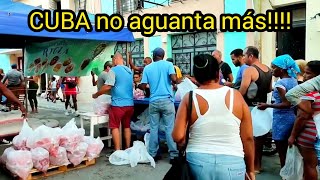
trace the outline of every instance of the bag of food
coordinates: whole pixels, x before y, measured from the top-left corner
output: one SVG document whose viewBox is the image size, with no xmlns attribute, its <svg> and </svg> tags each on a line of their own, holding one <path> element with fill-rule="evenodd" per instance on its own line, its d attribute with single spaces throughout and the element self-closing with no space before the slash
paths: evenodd
<svg viewBox="0 0 320 180">
<path fill-rule="evenodd" d="M 92 137 L 86 136 L 85 135 L 84 142 L 88 144 L 88 147 L 86 153 L 86 157 L 87 157 L 89 161 L 93 159 L 98 157 L 100 154 L 104 146 L 104 145 L 101 139 L 99 138 L 101 137 L 96 138 L 96 139 Z"/>
<path fill-rule="evenodd" d="M 32 158 L 33 166 L 38 170 L 42 172 L 46 172 L 48 170 L 50 162 L 49 157 L 49 153 L 46 149 L 39 147 L 38 147 L 34 149 L 31 149 Z"/>
<path fill-rule="evenodd" d="M 35 130 L 33 134 L 27 141 L 27 147 L 31 149 L 34 149 L 38 147 L 41 147 L 49 151 L 50 156 L 57 156 L 57 155 L 59 144 L 61 133 L 61 129 L 59 128 L 53 128 L 42 125 Z"/>
<path fill-rule="evenodd" d="M 29 173 L 33 167 L 31 151 L 22 150 L 18 150 L 16 151 L 11 151 L 7 154 L 7 158 L 6 165 L 7 169 L 14 174 L 18 175 L 21 178 L 25 180 L 28 178 L 29 174 Z"/>
<path fill-rule="evenodd" d="M 102 95 L 100 96 L 96 99 L 95 100 L 93 104 L 94 113 L 98 115 L 104 115 L 108 113 L 108 110 L 111 104 L 111 96 L 109 95 Z"/>
<path fill-rule="evenodd" d="M 300 153 L 299 149 L 295 146 L 288 148 L 286 158 L 285 166 L 281 169 L 280 174 L 280 176 L 283 178 L 281 179 L 292 180 L 303 180 L 304 168 L 303 162 L 303 158 Z"/>
<path fill-rule="evenodd" d="M 79 143 L 77 147 L 74 149 L 73 153 L 68 152 L 67 155 L 70 162 L 75 166 L 79 165 L 83 160 L 86 154 L 88 146 L 88 144 L 84 142 L 80 142 L 82 143 Z"/>
<path fill-rule="evenodd" d="M 26 120 L 25 119 L 21 130 L 19 134 L 20 135 L 15 136 L 13 139 L 13 145 L 15 149 L 20 150 L 28 150 L 27 146 L 26 145 L 27 139 L 31 136 L 33 135 L 33 130 L 28 124 Z"/>
<path fill-rule="evenodd" d="M 2 164 L 6 164 L 7 158 L 8 153 L 12 151 L 14 151 L 16 150 L 12 147 L 8 147 L 10 148 L 6 148 L 3 153 L 1 157 L 1 161 L 0 161 Z"/>
<path fill-rule="evenodd" d="M 67 151 L 71 153 L 73 153 L 80 142 L 82 142 L 85 134 L 85 130 L 82 128 L 78 128 L 76 125 L 75 120 L 73 117 L 62 129 L 62 134 L 60 137 L 60 146 L 66 148 Z"/>
<path fill-rule="evenodd" d="M 70 163 L 67 156 L 67 152 L 65 148 L 63 147 L 58 147 L 57 156 L 51 156 L 50 154 L 49 161 L 50 159 L 50 164 L 53 165 L 57 166 L 68 165 Z"/>
</svg>

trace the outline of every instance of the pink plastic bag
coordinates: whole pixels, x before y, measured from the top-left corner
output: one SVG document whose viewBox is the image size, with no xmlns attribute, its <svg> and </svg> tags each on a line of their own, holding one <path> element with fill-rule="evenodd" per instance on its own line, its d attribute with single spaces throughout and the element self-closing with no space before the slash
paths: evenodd
<svg viewBox="0 0 320 180">
<path fill-rule="evenodd" d="M 33 134 L 27 141 L 27 147 L 31 149 L 34 149 L 38 147 L 41 147 L 49 151 L 50 156 L 57 156 L 59 144 L 61 133 L 61 129 L 59 128 L 53 128 L 42 125 L 35 130 Z"/>
<path fill-rule="evenodd" d="M 30 172 L 33 167 L 31 151 L 22 150 L 18 150 L 16 151 L 10 151 L 7 155 L 7 157 L 6 166 L 9 171 L 17 175 L 21 178 L 25 180 L 28 176 Z"/>
<path fill-rule="evenodd" d="M 31 135 L 32 137 L 33 132 L 32 128 L 29 126 L 26 120 L 25 119 L 21 130 L 19 134 L 20 135 L 15 136 L 13 140 L 13 145 L 15 149 L 20 150 L 29 150 L 29 148 L 27 148 L 26 144 L 27 140 Z"/>
<path fill-rule="evenodd" d="M 31 150 L 33 165 L 36 169 L 42 172 L 46 172 L 48 170 L 50 162 L 49 159 L 49 153 L 46 149 L 39 147 L 36 148 Z"/>
<path fill-rule="evenodd" d="M 135 89 L 133 90 L 134 98 L 135 99 L 144 99 L 145 97 L 144 91 L 140 89 Z"/>
<path fill-rule="evenodd" d="M 100 115 L 104 115 L 108 113 L 108 110 L 111 104 L 111 96 L 109 95 L 102 95 L 100 96 L 96 99 L 95 100 L 93 104 L 93 109 L 95 114 Z"/>
<path fill-rule="evenodd" d="M 68 122 L 62 129 L 62 134 L 60 138 L 60 146 L 66 148 L 67 151 L 71 153 L 73 153 L 80 142 L 82 142 L 84 137 L 85 131 L 84 129 L 80 128 L 77 127 L 75 122 L 74 118 Z"/>
<path fill-rule="evenodd" d="M 100 154 L 104 146 L 103 142 L 101 140 L 99 136 L 97 139 L 92 138 L 94 137 L 85 136 L 84 141 L 85 142 L 88 144 L 87 152 L 86 153 L 86 157 L 87 157 L 89 161 L 93 159 L 98 157 Z"/>
<path fill-rule="evenodd" d="M 51 156 L 51 154 L 49 158 L 50 160 L 50 164 L 53 165 L 57 166 L 68 165 L 70 163 L 67 156 L 67 152 L 65 148 L 63 147 L 58 147 L 57 156 Z"/>
<path fill-rule="evenodd" d="M 1 157 L 1 161 L 0 162 L 4 164 L 6 164 L 7 160 L 7 156 L 9 152 L 14 151 L 16 150 L 12 147 L 8 147 L 10 148 L 6 148 L 3 153 Z"/>
<path fill-rule="evenodd" d="M 79 143 L 77 147 L 75 149 L 72 154 L 69 151 L 67 154 L 69 161 L 75 166 L 80 164 L 83 160 L 86 154 L 87 148 L 88 148 L 88 144 L 84 142 L 80 142 L 82 143 Z"/>
</svg>

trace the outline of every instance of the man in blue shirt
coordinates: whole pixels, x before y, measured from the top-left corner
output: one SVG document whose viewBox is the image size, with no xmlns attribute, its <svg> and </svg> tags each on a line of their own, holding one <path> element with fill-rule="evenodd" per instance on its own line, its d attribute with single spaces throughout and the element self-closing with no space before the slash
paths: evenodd
<svg viewBox="0 0 320 180">
<path fill-rule="evenodd" d="M 157 153 L 159 146 L 158 134 L 160 123 L 160 119 L 164 120 L 166 139 L 167 143 L 170 154 L 170 163 L 173 163 L 175 158 L 178 154 L 176 143 L 173 141 L 172 134 L 173 129 L 174 125 L 175 113 L 174 100 L 172 87 L 172 83 L 180 83 L 180 80 L 178 80 L 172 63 L 167 61 L 163 60 L 165 53 L 162 48 L 156 48 L 153 52 L 153 60 L 154 62 L 148 65 L 144 68 L 142 80 L 139 88 L 144 90 L 149 83 L 150 89 L 149 116 L 150 116 L 150 129 L 149 154 L 157 161 L 159 157 Z"/>
<path fill-rule="evenodd" d="M 134 111 L 133 92 L 133 76 L 132 72 L 128 67 L 124 65 L 124 62 L 121 53 L 116 53 L 112 59 L 114 67 L 109 71 L 109 75 L 104 84 L 97 93 L 93 94 L 92 97 L 95 98 L 106 93 L 111 89 L 111 106 L 109 109 L 109 128 L 112 129 L 112 137 L 114 144 L 115 150 L 120 150 L 120 132 L 119 128 L 121 123 L 124 128 L 125 149 L 129 148 L 131 143 L 131 136 L 130 121 Z"/>
<path fill-rule="evenodd" d="M 249 66 L 245 64 L 243 56 L 243 50 L 241 49 L 234 49 L 230 54 L 233 63 L 236 67 L 240 67 L 240 69 L 238 71 L 236 78 L 235 83 L 227 82 L 224 84 L 230 87 L 232 87 L 236 89 L 239 89 L 241 84 L 243 72 L 245 71 L 245 69 L 249 67 Z"/>
</svg>

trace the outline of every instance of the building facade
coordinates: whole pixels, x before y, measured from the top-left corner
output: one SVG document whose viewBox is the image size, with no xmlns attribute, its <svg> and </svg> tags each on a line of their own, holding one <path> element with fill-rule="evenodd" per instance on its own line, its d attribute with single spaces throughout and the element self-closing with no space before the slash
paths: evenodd
<svg viewBox="0 0 320 180">
<path fill-rule="evenodd" d="M 48 9 L 70 9 L 77 11 L 81 9 L 85 9 L 90 13 L 105 13 L 110 15 L 114 13 L 121 13 L 125 20 L 131 13 L 144 14 L 173 14 L 192 13 L 197 10 L 203 13 L 213 13 L 217 18 L 219 28 L 219 15 L 226 13 L 237 13 L 241 15 L 248 9 L 254 9 L 256 13 L 266 13 L 268 9 L 281 10 L 291 10 L 293 13 L 293 30 L 289 32 L 220 32 L 219 30 L 211 32 L 194 32 L 188 33 L 158 32 L 151 37 L 144 37 L 138 32 L 134 32 L 135 42 L 130 43 L 118 42 L 114 51 L 122 53 L 125 59 L 128 51 L 132 52 L 135 64 L 142 65 L 142 58 L 151 56 L 153 48 L 160 47 L 166 50 L 166 58 L 173 58 L 175 62 L 185 74 L 191 74 L 192 60 L 195 55 L 201 53 L 210 53 L 216 49 L 220 50 L 223 54 L 223 60 L 230 65 L 235 76 L 238 70 L 232 63 L 229 55 L 232 50 L 238 48 L 243 48 L 250 45 L 258 47 L 260 51 L 260 58 L 263 63 L 269 65 L 276 55 L 289 54 L 295 59 L 320 60 L 320 52 L 317 45 L 320 40 L 320 14 L 316 16 L 320 11 L 320 0 L 216 0 L 212 1 L 198 0 L 151 0 L 146 2 L 139 0 L 37 0 L 15 0 L 23 3 Z M 83 99 L 96 90 L 94 87 L 82 86 L 82 90 L 87 93 L 82 93 Z M 91 83 L 91 76 L 81 77 L 81 84 L 86 84 Z"/>
</svg>

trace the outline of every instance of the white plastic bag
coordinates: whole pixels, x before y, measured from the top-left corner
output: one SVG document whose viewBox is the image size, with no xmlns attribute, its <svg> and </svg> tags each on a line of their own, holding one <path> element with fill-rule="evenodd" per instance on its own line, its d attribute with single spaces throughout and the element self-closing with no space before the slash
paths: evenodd
<svg viewBox="0 0 320 180">
<path fill-rule="evenodd" d="M 107 113 L 107 112 L 110 106 L 111 102 L 111 96 L 109 95 L 102 95 L 100 96 L 96 99 L 95 100 L 93 104 L 93 109 L 95 114 L 100 115 L 108 114 Z"/>
<path fill-rule="evenodd" d="M 75 166 L 79 165 L 83 160 L 86 154 L 87 148 L 88 148 L 88 144 L 84 142 L 82 142 L 78 144 L 75 148 L 73 152 L 73 153 L 68 152 L 67 155 L 70 162 Z"/>
<path fill-rule="evenodd" d="M 129 154 L 126 152 L 122 150 L 118 150 L 116 151 L 110 155 L 109 160 L 110 163 L 114 165 L 123 165 L 130 164 Z"/>
<path fill-rule="evenodd" d="M 197 87 L 190 79 L 186 78 L 184 79 L 183 80 L 180 84 L 177 85 L 178 90 L 177 88 L 176 96 L 180 96 L 180 101 L 184 96 L 184 95 L 193 90 L 197 88 Z"/>
<path fill-rule="evenodd" d="M 62 134 L 60 137 L 60 146 L 66 148 L 67 151 L 71 153 L 73 153 L 73 152 L 80 142 L 82 142 L 85 134 L 85 130 L 82 128 L 78 128 L 76 125 L 75 120 L 73 117 L 62 129 Z"/>
<path fill-rule="evenodd" d="M 38 147 L 34 149 L 31 149 L 32 158 L 33 166 L 38 170 L 42 172 L 46 172 L 48 170 L 50 162 L 49 157 L 49 153 L 46 149 L 39 147 Z"/>
<path fill-rule="evenodd" d="M 145 146 L 148 151 L 150 138 L 150 133 L 145 133 L 144 138 Z"/>
<path fill-rule="evenodd" d="M 13 145 L 15 149 L 20 150 L 28 150 L 28 149 L 26 145 L 27 139 L 32 136 L 33 132 L 32 128 L 29 126 L 26 120 L 25 119 L 21 130 L 19 134 L 20 135 L 18 135 L 13 138 Z"/>
<path fill-rule="evenodd" d="M 146 163 L 150 162 L 152 167 L 156 168 L 155 167 L 155 162 L 153 158 L 151 157 L 147 151 L 146 147 L 143 142 L 139 141 L 134 141 L 133 146 L 133 147 L 127 149 L 123 151 L 124 150 L 118 150 L 113 153 L 109 158 L 109 162 L 114 165 L 122 165 L 129 164 L 132 166 L 130 167 L 134 167 L 139 163 Z"/>
<path fill-rule="evenodd" d="M 141 132 L 148 132 L 146 131 L 150 130 L 150 124 L 148 124 L 144 125 L 142 121 L 138 120 L 140 121 L 133 122 L 133 121 L 130 122 L 130 126 L 131 130 L 133 130 Z"/>
<path fill-rule="evenodd" d="M 57 166 L 68 165 L 70 163 L 67 156 L 67 152 L 65 148 L 63 147 L 58 147 L 57 156 L 51 156 L 51 154 L 49 158 L 50 160 L 50 164 L 53 165 Z"/>
<path fill-rule="evenodd" d="M 7 169 L 14 174 L 18 175 L 21 178 L 25 180 L 28 177 L 29 173 L 33 167 L 31 151 L 22 150 L 18 150 L 16 151 L 11 151 L 7 154 L 7 158 L 6 165 Z"/>
<path fill-rule="evenodd" d="M 58 151 L 59 144 L 61 133 L 61 129 L 59 128 L 53 128 L 42 125 L 35 130 L 33 134 L 27 141 L 27 147 L 31 149 L 38 148 L 36 147 L 41 147 L 49 151 L 50 156 L 56 156 Z"/>
<path fill-rule="evenodd" d="M 270 131 L 272 127 L 273 115 L 273 110 L 272 108 L 268 108 L 265 110 L 260 110 L 256 107 L 254 107 L 251 112 L 253 129 L 253 135 L 256 137 L 261 136 L 266 134 Z"/>
<path fill-rule="evenodd" d="M 303 169 L 304 167 L 303 162 L 303 158 L 300 153 L 298 148 L 295 146 L 291 147 L 293 148 L 288 148 L 286 158 L 285 166 L 281 169 L 280 174 L 280 175 L 283 179 L 290 180 L 302 180 L 303 178 Z"/>
<path fill-rule="evenodd" d="M 86 157 L 87 157 L 89 161 L 93 159 L 98 157 L 100 154 L 104 146 L 103 142 L 102 141 L 99 137 L 95 139 L 93 137 L 85 136 L 84 141 L 84 142 L 88 144 L 88 147 L 86 153 Z"/>
<path fill-rule="evenodd" d="M 8 147 L 10 148 L 6 148 L 3 153 L 1 157 L 1 161 L 0 162 L 4 164 L 6 164 L 7 158 L 8 153 L 12 151 L 14 151 L 16 150 L 12 147 Z"/>
</svg>

